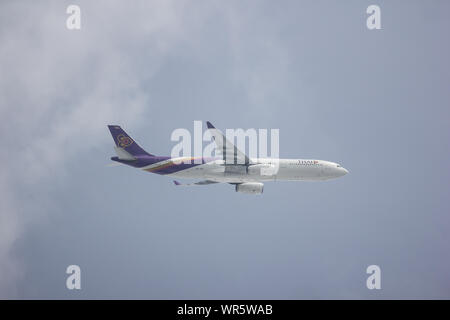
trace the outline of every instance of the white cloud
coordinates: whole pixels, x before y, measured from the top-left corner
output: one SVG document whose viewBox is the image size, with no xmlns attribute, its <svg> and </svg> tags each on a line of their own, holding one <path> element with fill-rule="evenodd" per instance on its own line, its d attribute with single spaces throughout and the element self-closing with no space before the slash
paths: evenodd
<svg viewBox="0 0 450 320">
<path fill-rule="evenodd" d="M 107 137 L 105 124 L 116 123 L 137 126 L 144 122 L 142 115 L 153 108 L 152 100 L 143 84 L 164 64 L 166 57 L 179 46 L 192 41 L 192 51 L 201 50 L 202 34 L 212 16 L 219 14 L 225 17 L 227 32 L 224 39 L 231 47 L 234 58 L 232 69 L 233 81 L 243 86 L 252 105 L 261 107 L 268 95 L 274 94 L 272 83 L 284 81 L 288 62 L 287 52 L 277 42 L 276 33 L 268 28 L 262 32 L 242 33 L 244 29 L 253 30 L 240 11 L 240 5 L 208 2 L 161 1 L 135 1 L 132 6 L 123 1 L 78 1 L 81 8 L 82 30 L 70 31 L 66 29 L 66 3 L 56 2 L 9 2 L 0 4 L 0 116 L 3 122 L 0 128 L 2 168 L 3 172 L 0 176 L 0 297 L 16 297 L 15 285 L 26 270 L 26 266 L 21 266 L 12 250 L 15 241 L 24 235 L 25 222 L 45 216 L 44 209 L 29 203 L 22 206 L 16 190 L 33 190 L 64 174 L 65 164 L 76 155 L 90 151 Z M 253 56 L 253 64 L 248 64 L 247 56 Z M 50 203 L 52 199 L 39 199 Z M 247 43 L 250 38 L 255 43 Z"/>
<path fill-rule="evenodd" d="M 139 125 L 142 112 L 152 107 L 151 100 L 142 84 L 143 79 L 150 78 L 162 63 L 165 55 L 182 35 L 180 11 L 181 2 L 177 2 L 177 9 L 172 1 L 152 2 L 150 6 L 143 7 L 147 2 L 134 3 L 143 10 L 121 3 L 87 1 L 80 3 L 82 14 L 82 30 L 70 31 L 65 28 L 65 5 L 61 3 L 10 2 L 1 4 L 0 51 L 0 116 L 3 122 L 0 128 L 2 167 L 0 178 L 0 298 L 17 296 L 16 285 L 24 271 L 12 249 L 16 240 L 23 236 L 26 221 L 35 219 L 39 210 L 38 206 L 30 212 L 31 203 L 23 210 L 16 189 L 32 191 L 64 173 L 64 166 L 75 154 L 87 152 L 107 136 L 105 125 L 111 122 Z M 145 46 L 147 50 L 145 64 L 136 63 L 136 53 Z"/>
<path fill-rule="evenodd" d="M 11 250 L 14 243 L 22 231 L 22 226 L 20 222 L 21 211 L 15 205 L 14 199 L 8 186 L 11 180 L 6 175 L 6 171 L 0 171 L 0 192 L 1 196 L 0 207 L 0 298 L 17 295 L 16 286 L 16 281 L 22 274 L 22 270 L 20 265 L 12 254 Z"/>
</svg>

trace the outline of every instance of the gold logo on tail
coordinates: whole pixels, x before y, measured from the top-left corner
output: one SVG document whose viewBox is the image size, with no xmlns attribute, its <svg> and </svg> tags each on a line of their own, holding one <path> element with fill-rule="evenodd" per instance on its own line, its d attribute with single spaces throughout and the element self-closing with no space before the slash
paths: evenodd
<svg viewBox="0 0 450 320">
<path fill-rule="evenodd" d="M 119 147 L 124 148 L 132 144 L 133 142 L 133 140 L 129 137 L 122 134 L 119 134 L 117 137 L 118 145 Z"/>
</svg>

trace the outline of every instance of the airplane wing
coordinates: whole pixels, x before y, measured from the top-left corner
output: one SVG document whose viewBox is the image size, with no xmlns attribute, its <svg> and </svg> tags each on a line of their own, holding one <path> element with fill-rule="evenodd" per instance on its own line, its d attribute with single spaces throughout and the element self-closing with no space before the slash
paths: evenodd
<svg viewBox="0 0 450 320">
<path fill-rule="evenodd" d="M 247 165 L 250 163 L 250 159 L 232 143 L 228 140 L 226 138 L 221 131 L 217 129 L 207 120 L 207 126 L 211 134 L 216 145 L 216 154 L 221 154 L 223 158 L 226 162 L 226 164 L 236 164 Z"/>
<path fill-rule="evenodd" d="M 175 180 L 174 179 L 174 184 L 178 186 L 191 186 L 206 185 L 219 183 L 220 182 L 209 180 L 199 181 L 199 182 L 187 184 L 183 184 Z"/>
</svg>

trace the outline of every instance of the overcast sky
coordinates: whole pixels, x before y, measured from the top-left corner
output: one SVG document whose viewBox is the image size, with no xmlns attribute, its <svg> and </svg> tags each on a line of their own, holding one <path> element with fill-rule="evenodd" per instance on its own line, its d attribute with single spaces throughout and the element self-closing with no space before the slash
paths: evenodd
<svg viewBox="0 0 450 320">
<path fill-rule="evenodd" d="M 278 299 L 333 299 L 450 298 L 450 222 L 449 189 L 450 67 L 450 1 L 167 1 L 73 1 L 2 1 L 0 5 L 0 159 L 0 298 L 21 298 Z M 154 175 L 123 166 L 107 167 L 115 150 L 106 124 L 119 124 L 150 153 L 169 156 L 174 143 L 169 136 L 175 128 L 193 129 L 193 120 L 211 121 L 217 128 L 276 128 L 280 130 L 280 157 L 324 159 L 340 163 L 350 171 L 344 178 L 325 182 L 285 182 L 267 183 L 262 197 L 235 193 L 232 185 L 221 185 L 193 188 L 177 188 L 168 177 Z M 82 290 L 66 290 L 66 268 L 73 263 L 81 267 Z M 81 7 L 81 30 L 70 31 L 66 27 L 66 7 L 73 3 Z M 366 267 L 373 264 L 381 266 L 381 290 L 366 289 Z M 371 4 L 380 5 L 382 30 L 368 30 L 366 8 Z"/>
</svg>

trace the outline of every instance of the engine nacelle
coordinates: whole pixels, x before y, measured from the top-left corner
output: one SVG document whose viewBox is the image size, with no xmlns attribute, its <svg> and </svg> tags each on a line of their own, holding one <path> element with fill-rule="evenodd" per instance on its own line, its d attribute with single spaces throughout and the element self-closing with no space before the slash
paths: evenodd
<svg viewBox="0 0 450 320">
<path fill-rule="evenodd" d="M 244 182 L 246 183 L 236 184 L 236 192 L 238 192 L 250 194 L 262 194 L 263 192 L 263 190 L 264 184 L 259 182 Z"/>
</svg>

